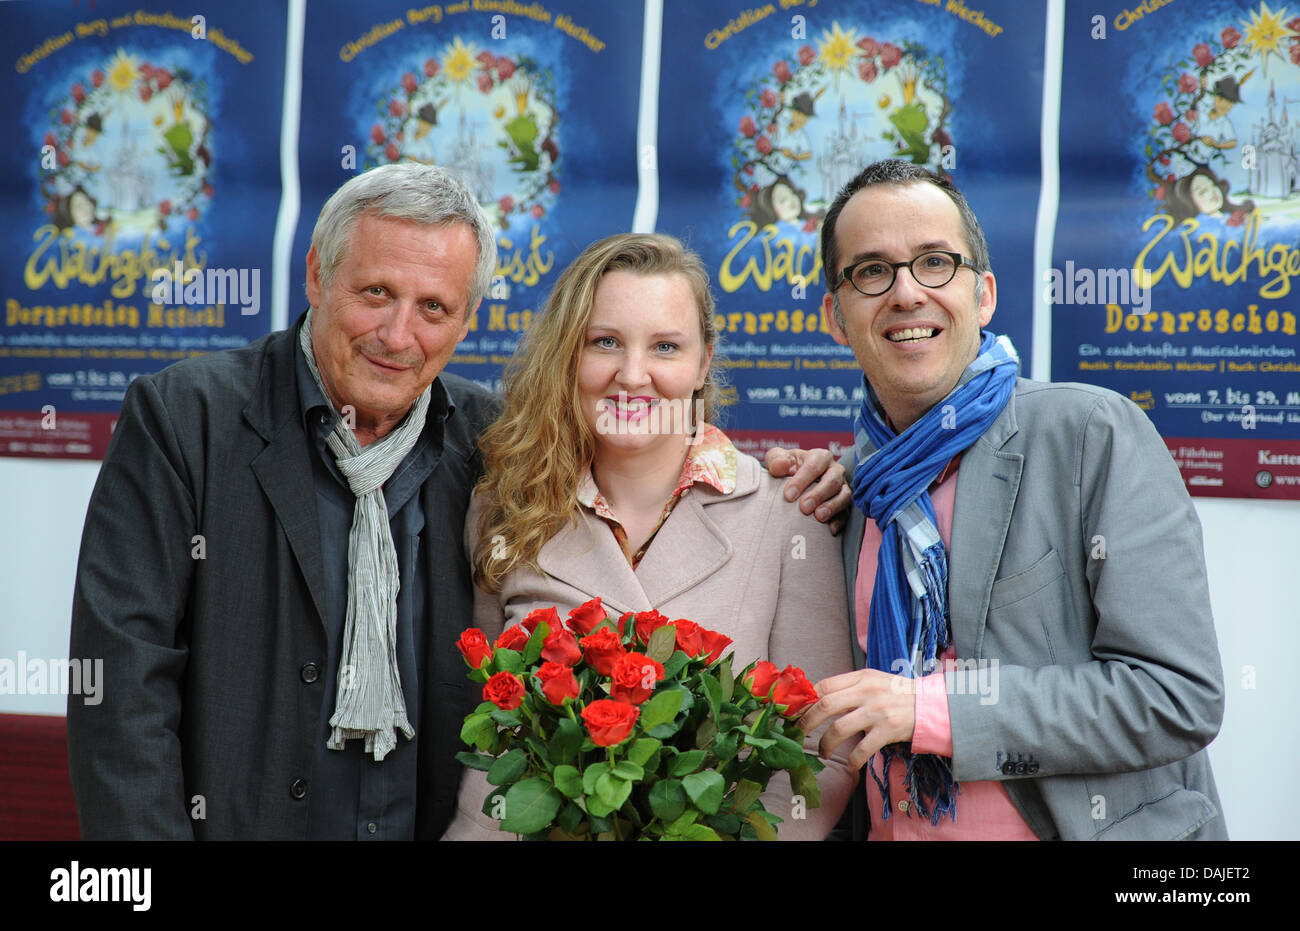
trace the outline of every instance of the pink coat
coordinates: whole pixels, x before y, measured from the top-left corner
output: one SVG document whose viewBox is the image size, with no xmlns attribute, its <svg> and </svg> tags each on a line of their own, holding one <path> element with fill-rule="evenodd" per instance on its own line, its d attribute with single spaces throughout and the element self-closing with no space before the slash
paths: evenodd
<svg viewBox="0 0 1300 931">
<path fill-rule="evenodd" d="M 671 618 L 687 618 L 732 638 L 736 671 L 755 659 L 766 658 L 782 669 L 789 663 L 803 668 L 811 681 L 853 670 L 839 537 L 781 497 L 783 481 L 771 477 L 754 458 L 740 453 L 736 489 L 728 495 L 700 482 L 687 490 L 657 534 L 635 573 L 606 523 L 586 510 L 544 546 L 539 561 L 547 576 L 526 569 L 510 573 L 499 595 L 490 595 L 476 589 L 474 622 L 491 640 L 535 609 L 557 605 L 561 616 L 596 595 L 611 612 L 658 610 Z M 857 773 L 849 768 L 846 757 L 857 741 L 849 740 L 818 776 L 823 804 L 801 818 L 793 817 L 792 793 L 785 774 L 776 774 L 762 798 L 766 808 L 784 819 L 778 830 L 781 839 L 821 839 L 836 825 L 856 782 Z M 457 816 L 442 839 L 511 839 L 480 809 L 491 788 L 480 771 L 467 770 L 462 780 Z M 473 553 L 481 504 L 476 496 L 467 517 L 465 540 L 468 553 Z M 815 754 L 817 741 L 811 736 L 805 746 Z"/>
</svg>

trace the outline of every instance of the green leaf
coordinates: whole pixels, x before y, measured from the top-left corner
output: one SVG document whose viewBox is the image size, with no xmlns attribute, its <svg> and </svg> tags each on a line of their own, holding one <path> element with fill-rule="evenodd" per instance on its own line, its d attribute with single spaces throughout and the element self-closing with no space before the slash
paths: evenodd
<svg viewBox="0 0 1300 931">
<path fill-rule="evenodd" d="M 710 708 L 711 715 L 716 719 L 719 713 L 719 707 L 723 699 L 721 685 L 713 675 L 707 672 L 700 672 L 699 679 Z"/>
<path fill-rule="evenodd" d="M 574 766 L 565 764 L 556 767 L 553 774 L 555 788 L 570 799 L 575 799 L 583 794 L 583 783 L 582 776 Z"/>
<path fill-rule="evenodd" d="M 680 780 L 669 779 L 658 782 L 651 787 L 648 798 L 651 810 L 656 817 L 667 823 L 671 822 L 681 816 L 686 809 L 688 798 Z"/>
<path fill-rule="evenodd" d="M 692 824 L 683 831 L 682 835 L 685 840 L 692 841 L 721 841 L 722 838 L 712 829 L 704 825 L 698 824 Z"/>
<path fill-rule="evenodd" d="M 462 741 L 467 744 L 475 744 L 483 727 L 492 727 L 492 720 L 490 715 L 486 713 L 476 713 L 467 716 L 462 726 L 460 734 Z"/>
<path fill-rule="evenodd" d="M 706 718 L 697 726 L 695 741 L 697 747 L 702 748 L 707 748 L 713 743 L 718 731 L 718 727 L 713 718 Z"/>
<path fill-rule="evenodd" d="M 556 764 L 573 762 L 576 758 L 580 747 L 585 736 L 582 729 L 577 723 L 566 716 L 559 719 L 555 732 L 548 741 L 549 751 L 551 761 Z"/>
<path fill-rule="evenodd" d="M 545 623 L 541 623 L 535 629 L 525 645 L 522 656 L 523 664 L 530 667 L 539 660 L 543 647 L 543 642 L 549 631 L 549 626 Z"/>
<path fill-rule="evenodd" d="M 793 794 L 804 796 L 807 807 L 815 808 L 820 806 L 820 789 L 814 773 L 810 765 L 806 763 L 790 770 L 790 777 Z"/>
<path fill-rule="evenodd" d="M 670 823 L 667 828 L 667 832 L 673 834 L 681 834 L 691 825 L 696 821 L 699 816 L 700 812 L 694 809 L 688 809 L 681 815 Z"/>
<path fill-rule="evenodd" d="M 490 784 L 500 786 L 515 783 L 526 771 L 528 767 L 528 757 L 525 751 L 519 747 L 511 750 L 496 760 L 488 771 L 487 780 Z"/>
<path fill-rule="evenodd" d="M 497 707 L 494 702 L 484 700 L 476 707 L 474 711 L 475 714 L 488 714 Z"/>
<path fill-rule="evenodd" d="M 505 812 L 506 816 L 501 823 L 502 830 L 520 834 L 530 834 L 541 830 L 547 826 L 559 811 L 564 798 L 542 777 L 533 777 L 514 784 L 506 793 Z"/>
<path fill-rule="evenodd" d="M 682 781 L 683 787 L 694 804 L 705 814 L 714 814 L 718 812 L 725 789 L 725 782 L 722 776 L 715 771 L 705 771 L 686 776 Z"/>
<path fill-rule="evenodd" d="M 755 811 L 750 813 L 746 820 L 754 829 L 760 841 L 776 841 L 778 838 L 777 833 L 760 812 Z"/>
<path fill-rule="evenodd" d="M 640 738 L 633 742 L 628 749 L 627 759 L 645 768 L 654 754 L 661 748 L 661 741 L 651 738 Z"/>
<path fill-rule="evenodd" d="M 588 796 L 596 795 L 596 784 L 598 779 L 609 771 L 609 763 L 603 761 L 588 766 L 582 775 L 583 789 Z"/>
<path fill-rule="evenodd" d="M 776 742 L 775 746 L 765 748 L 759 751 L 762 762 L 773 769 L 794 769 L 806 763 L 802 746 L 798 744 L 781 734 L 776 733 L 772 735 Z"/>
<path fill-rule="evenodd" d="M 534 737 L 526 737 L 525 742 L 526 746 L 532 751 L 534 755 L 550 768 L 551 764 L 548 747 L 544 742 Z"/>
<path fill-rule="evenodd" d="M 672 653 L 669 659 L 663 662 L 665 680 L 672 679 L 676 677 L 688 664 L 691 659 L 683 652 L 679 650 Z"/>
<path fill-rule="evenodd" d="M 494 651 L 492 664 L 496 671 L 507 671 L 521 676 L 524 669 L 523 659 L 519 652 L 505 648 L 501 648 Z"/>
<path fill-rule="evenodd" d="M 757 783 L 747 779 L 743 779 L 738 782 L 732 798 L 732 810 L 743 814 L 748 811 L 761 794 L 762 787 Z"/>
<path fill-rule="evenodd" d="M 517 727 L 522 723 L 522 719 L 517 709 L 509 711 L 498 709 L 490 713 L 490 717 L 498 724 L 505 727 Z"/>
<path fill-rule="evenodd" d="M 682 753 L 669 764 L 669 775 L 676 777 L 684 776 L 694 772 L 700 768 L 706 756 L 706 751 L 697 749 Z"/>
<path fill-rule="evenodd" d="M 604 773 L 596 782 L 596 794 L 601 801 L 610 806 L 611 811 L 616 811 L 629 797 L 633 783 L 609 773 Z"/>
<path fill-rule="evenodd" d="M 739 816 L 729 813 L 720 813 L 706 818 L 706 823 L 716 831 L 729 837 L 736 837 L 741 831 L 741 820 Z"/>
<path fill-rule="evenodd" d="M 737 730 L 732 730 L 718 737 L 712 744 L 712 751 L 721 763 L 732 759 L 737 754 L 742 734 Z"/>
<path fill-rule="evenodd" d="M 681 709 L 686 691 L 679 687 L 675 687 L 657 692 L 641 706 L 641 714 L 638 722 L 645 731 L 649 731 L 656 726 L 673 721 Z"/>
<path fill-rule="evenodd" d="M 615 763 L 611 774 L 622 779 L 635 781 L 644 778 L 645 772 L 642 766 L 629 760 L 622 760 Z"/>
<path fill-rule="evenodd" d="M 648 657 L 664 665 L 673 654 L 676 642 L 676 628 L 672 625 L 663 625 L 652 633 L 646 653 Z"/>
<path fill-rule="evenodd" d="M 730 701 L 734 695 L 735 680 L 732 671 L 732 662 L 734 654 L 729 654 L 714 668 L 722 690 L 721 697 L 724 702 Z"/>
<path fill-rule="evenodd" d="M 766 738 L 756 737 L 751 734 L 744 735 L 744 743 L 748 745 L 761 749 L 765 749 L 776 745 L 777 742 L 775 738 Z"/>
<path fill-rule="evenodd" d="M 563 806 L 556 818 L 556 825 L 567 834 L 576 835 L 585 815 L 582 809 L 577 805 L 570 802 Z"/>
<path fill-rule="evenodd" d="M 589 794 L 586 799 L 587 810 L 592 815 L 601 818 L 606 818 L 614 811 L 614 807 L 608 806 L 597 794 Z M 597 833 L 595 826 L 594 819 L 592 829 L 593 833 Z"/>
<path fill-rule="evenodd" d="M 495 761 L 492 757 L 483 754 L 468 752 L 461 752 L 456 754 L 456 759 L 468 768 L 477 770 L 488 771 Z"/>
</svg>

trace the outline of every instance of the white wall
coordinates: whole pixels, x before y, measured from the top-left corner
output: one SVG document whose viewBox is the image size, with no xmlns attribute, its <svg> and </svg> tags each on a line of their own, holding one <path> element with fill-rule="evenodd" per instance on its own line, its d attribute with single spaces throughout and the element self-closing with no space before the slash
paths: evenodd
<svg viewBox="0 0 1300 931">
<path fill-rule="evenodd" d="M 1259 804 L 1260 797 L 1273 797 L 1278 785 L 1300 769 L 1300 731 L 1294 718 L 1300 705 L 1300 677 L 1287 671 L 1300 622 L 1300 502 L 1197 498 L 1196 505 L 1204 527 L 1210 587 L 1227 684 L 1227 708 L 1222 731 L 1210 750 L 1231 836 L 1237 839 L 1300 839 L 1300 811 L 1292 805 Z M 67 657 L 71 600 L 81 528 L 99 463 L 0 458 L 0 659 L 17 660 L 20 649 L 30 658 Z M 64 714 L 64 696 L 0 694 L 0 713 Z"/>
</svg>

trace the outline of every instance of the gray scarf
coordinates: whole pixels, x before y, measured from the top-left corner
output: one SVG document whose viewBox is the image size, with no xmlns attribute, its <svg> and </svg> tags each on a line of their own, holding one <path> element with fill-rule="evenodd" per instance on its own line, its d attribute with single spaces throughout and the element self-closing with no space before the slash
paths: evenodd
<svg viewBox="0 0 1300 931">
<path fill-rule="evenodd" d="M 348 551 L 348 597 L 334 713 L 329 720 L 332 730 L 326 747 L 340 751 L 348 739 L 365 738 L 365 750 L 378 762 L 396 746 L 396 728 L 410 740 L 415 733 L 407 717 L 396 656 L 396 598 L 400 587 L 398 566 L 382 487 L 413 447 L 423 430 L 432 391 L 427 386 L 399 426 L 382 439 L 362 448 L 345 418 L 339 419 L 326 442 L 356 499 Z M 330 397 L 321 379 L 311 343 L 312 311 L 308 311 L 300 333 L 300 345 L 314 380 L 328 402 Z"/>
</svg>

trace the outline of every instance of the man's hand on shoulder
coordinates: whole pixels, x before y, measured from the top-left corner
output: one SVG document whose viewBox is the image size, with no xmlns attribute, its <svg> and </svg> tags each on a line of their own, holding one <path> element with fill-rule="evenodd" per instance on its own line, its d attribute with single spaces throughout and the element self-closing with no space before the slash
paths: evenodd
<svg viewBox="0 0 1300 931">
<path fill-rule="evenodd" d="M 837 535 L 847 523 L 847 509 L 852 505 L 852 495 L 846 470 L 834 458 L 828 449 L 821 448 L 808 450 L 773 447 L 766 452 L 765 465 L 770 474 L 779 478 L 791 476 L 784 489 L 785 501 L 793 502 L 803 496 L 798 503 L 803 514 L 814 514 L 818 521 L 827 523 L 833 535 Z"/>
<path fill-rule="evenodd" d="M 822 736 L 819 745 L 820 756 L 828 759 L 841 744 L 860 734 L 864 736 L 850 754 L 851 765 L 858 770 L 887 744 L 912 741 L 915 725 L 915 680 L 870 669 L 864 669 L 820 680 L 815 687 L 821 699 L 804 713 L 799 724 L 807 734 L 828 720 L 839 715 Z"/>
</svg>

